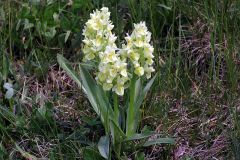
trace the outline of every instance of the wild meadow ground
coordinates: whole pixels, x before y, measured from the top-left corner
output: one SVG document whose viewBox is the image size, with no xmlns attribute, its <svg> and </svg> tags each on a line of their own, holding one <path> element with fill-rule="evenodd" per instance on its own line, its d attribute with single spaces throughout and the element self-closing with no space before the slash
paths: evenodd
<svg viewBox="0 0 240 160">
<path fill-rule="evenodd" d="M 175 145 L 165 144 L 142 148 L 136 146 L 141 142 L 136 140 L 124 154 L 123 159 L 168 160 L 172 159 L 195 160 L 223 160 L 240 159 L 240 88 L 239 84 L 240 70 L 239 48 L 240 36 L 239 28 L 240 22 L 240 0 L 214 0 L 208 1 L 190 0 L 100 0 L 94 1 L 82 0 L 4 0 L 0 2 L 0 138 L 0 159 L 94 159 L 90 155 L 98 150 L 90 150 L 89 146 L 97 148 L 98 139 L 105 133 L 99 117 L 94 112 L 83 91 L 77 85 L 60 67 L 57 62 L 57 54 L 61 54 L 72 62 L 72 67 L 76 69 L 83 56 L 82 50 L 82 30 L 92 11 L 105 5 L 111 10 L 111 18 L 115 27 L 114 32 L 119 37 L 118 44 L 124 39 L 125 33 L 131 33 L 134 23 L 145 21 L 152 35 L 152 43 L 154 47 L 154 66 L 158 75 L 141 108 L 141 121 L 139 131 L 144 128 L 154 130 L 161 135 L 175 138 Z M 10 99 L 6 98 L 5 83 L 13 84 L 14 94 Z M 153 136 L 149 138 L 153 140 L 157 138 Z"/>
</svg>

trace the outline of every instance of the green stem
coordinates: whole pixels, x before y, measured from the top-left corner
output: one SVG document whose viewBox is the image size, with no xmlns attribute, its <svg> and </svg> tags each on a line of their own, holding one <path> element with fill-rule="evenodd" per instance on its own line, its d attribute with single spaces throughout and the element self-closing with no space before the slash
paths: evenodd
<svg viewBox="0 0 240 160">
<path fill-rule="evenodd" d="M 131 79 L 130 90 L 130 100 L 128 109 L 127 118 L 127 125 L 126 123 L 127 128 L 126 131 L 127 137 L 133 135 L 135 131 L 135 125 L 134 127 L 135 123 L 134 124 L 135 120 L 135 110 L 134 106 L 135 96 L 135 85 L 137 78 L 135 74 L 134 73 L 132 80 Z"/>
<path fill-rule="evenodd" d="M 118 96 L 115 92 L 113 96 L 114 104 L 114 112 L 116 124 L 120 124 L 118 123 L 119 121 L 119 107 L 118 100 Z"/>
<path fill-rule="evenodd" d="M 119 123 L 119 109 L 118 96 L 115 92 L 113 96 L 114 106 L 114 115 L 115 119 L 114 119 L 117 125 L 121 125 Z M 121 150 L 121 142 L 118 138 L 119 134 L 118 136 L 117 132 L 114 132 L 115 136 L 114 134 L 114 141 L 113 139 L 115 147 L 113 148 L 115 148 L 115 152 L 118 159 L 120 160 Z"/>
<path fill-rule="evenodd" d="M 115 147 L 116 149 L 116 154 L 118 159 L 121 160 L 121 142 L 118 142 Z"/>
</svg>

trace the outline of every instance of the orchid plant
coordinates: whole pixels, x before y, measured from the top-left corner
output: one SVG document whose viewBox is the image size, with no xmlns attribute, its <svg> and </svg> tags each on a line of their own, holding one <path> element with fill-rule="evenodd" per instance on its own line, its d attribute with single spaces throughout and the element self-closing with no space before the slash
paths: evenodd
<svg viewBox="0 0 240 160">
<path fill-rule="evenodd" d="M 112 32 L 114 26 L 110 19 L 110 13 L 108 8 L 104 7 L 99 10 L 95 10 L 90 14 L 90 18 L 86 23 L 83 33 L 84 38 L 82 51 L 84 55 L 83 60 L 79 65 L 80 76 L 73 70 L 66 59 L 62 55 L 58 55 L 58 61 L 60 65 L 68 74 L 73 80 L 75 80 L 85 93 L 94 110 L 100 118 L 105 130 L 105 136 L 101 137 L 98 144 L 98 148 L 101 156 L 107 159 L 111 159 L 111 149 L 112 147 L 116 158 L 120 159 L 124 147 L 122 145 L 127 141 L 139 139 L 145 139 L 153 135 L 153 132 L 143 133 L 138 134 L 137 132 L 140 119 L 140 107 L 155 79 L 157 74 L 152 77 L 152 73 L 156 70 L 153 68 L 154 48 L 150 43 L 151 39 L 151 35 L 146 26 L 145 21 L 134 25 L 134 29 L 131 34 L 125 37 L 126 42 L 119 49 L 115 42 L 117 38 Z M 161 138 L 153 141 L 146 141 L 142 146 L 147 146 L 159 143 L 175 143 L 171 138 Z M 94 67 L 90 69 L 87 66 L 88 63 L 93 63 Z M 145 86 L 143 86 L 143 80 L 149 79 Z M 93 69 L 94 79 L 90 73 Z M 120 96 L 123 101 L 119 102 Z"/>
</svg>

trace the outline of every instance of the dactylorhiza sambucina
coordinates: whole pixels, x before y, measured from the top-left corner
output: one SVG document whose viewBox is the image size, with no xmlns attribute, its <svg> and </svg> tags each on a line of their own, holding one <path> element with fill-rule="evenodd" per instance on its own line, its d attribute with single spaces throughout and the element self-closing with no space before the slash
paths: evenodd
<svg viewBox="0 0 240 160">
<path fill-rule="evenodd" d="M 138 76 L 142 76 L 145 74 L 147 78 L 151 78 L 151 73 L 154 72 L 154 68 L 152 66 L 154 57 L 153 52 L 154 48 L 150 43 L 151 37 L 151 33 L 147 29 L 145 22 L 141 22 L 138 24 L 134 24 L 134 30 L 130 36 L 125 37 L 127 44 L 123 44 L 121 49 L 117 47 L 115 42 L 117 38 L 112 32 L 114 26 L 110 20 L 110 13 L 108 8 L 104 7 L 99 10 L 95 10 L 90 14 L 90 18 L 87 22 L 83 31 L 84 41 L 83 39 L 84 45 L 83 49 L 84 57 L 84 61 L 89 61 L 93 60 L 97 61 L 98 65 L 98 71 L 95 78 L 99 84 L 103 87 L 104 90 L 111 90 L 120 95 L 124 95 L 124 89 L 127 88 L 127 84 L 130 80 L 130 77 L 134 74 Z M 130 73 L 132 71 L 131 67 L 135 68 L 134 69 L 134 73 Z M 130 61 L 130 65 L 126 64 Z"/>
<path fill-rule="evenodd" d="M 155 74 L 145 85 L 145 80 L 150 78 L 155 70 L 153 69 L 154 48 L 150 43 L 151 39 L 151 35 L 146 26 L 145 21 L 134 25 L 133 32 L 126 35 L 125 40 L 127 42 L 120 44 L 122 48 L 118 48 L 115 42 L 117 38 L 112 32 L 114 26 L 110 20 L 110 13 L 108 8 L 104 7 L 99 10 L 95 10 L 90 14 L 90 18 L 87 22 L 83 31 L 84 41 L 83 52 L 84 56 L 83 61 L 93 64 L 96 71 L 91 70 L 95 75 L 95 80 L 89 70 L 84 64 L 80 63 L 79 66 L 80 77 L 76 74 L 69 64 L 69 63 L 62 55 L 58 54 L 58 61 L 60 65 L 77 84 L 83 88 L 83 90 L 92 106 L 94 110 L 100 118 L 105 130 L 105 136 L 100 137 L 98 148 L 101 155 L 106 159 L 111 159 L 111 151 L 109 147 L 113 147 L 113 150 L 117 159 L 121 159 L 122 151 L 125 147 L 122 147 L 123 142 L 131 140 L 135 140 L 136 134 L 141 140 L 153 135 L 151 134 L 138 134 L 138 128 L 140 121 L 140 108 L 158 74 Z M 147 141 L 143 146 L 148 146 L 152 144 L 162 143 L 162 139 L 153 142 Z M 124 100 L 119 103 L 119 96 L 124 96 Z M 126 88 L 129 94 L 124 94 Z M 172 140 L 168 143 L 173 143 Z"/>
</svg>

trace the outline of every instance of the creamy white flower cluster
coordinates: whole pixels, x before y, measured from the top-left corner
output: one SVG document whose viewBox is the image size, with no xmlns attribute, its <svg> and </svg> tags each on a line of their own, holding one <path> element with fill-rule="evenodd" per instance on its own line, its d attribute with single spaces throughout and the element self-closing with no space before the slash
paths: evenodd
<svg viewBox="0 0 240 160">
<path fill-rule="evenodd" d="M 115 41 L 117 37 L 110 31 L 112 30 L 114 26 L 112 24 L 110 20 L 110 13 L 106 7 L 104 7 L 100 10 L 101 11 L 97 10 L 90 14 L 90 19 L 87 21 L 83 31 L 84 40 L 83 41 L 85 45 L 84 45 L 83 49 L 84 57 L 84 61 L 91 60 L 95 59 L 99 54 L 100 52 L 104 52 L 107 46 L 114 48 L 117 48 L 115 42 Z"/>
<path fill-rule="evenodd" d="M 115 43 L 116 37 L 111 31 L 114 27 L 110 20 L 110 13 L 106 7 L 103 7 L 100 11 L 98 10 L 94 11 L 90 16 L 91 17 L 86 24 L 83 33 L 84 37 L 85 37 L 83 41 L 85 45 L 83 49 L 84 57 L 84 61 L 96 59 L 98 63 L 99 62 L 97 75 L 96 78 L 97 82 L 102 85 L 104 90 L 111 90 L 111 89 L 119 95 L 124 95 L 124 90 L 125 84 L 128 80 L 127 67 L 127 63 L 121 60 L 120 56 L 116 52 L 117 48 Z"/>
<path fill-rule="evenodd" d="M 126 63 L 120 59 L 119 55 L 115 52 L 114 48 L 107 46 L 105 51 L 104 52 L 100 52 L 99 56 L 101 60 L 100 61 L 98 68 L 98 71 L 96 79 L 103 87 L 104 90 L 110 90 L 112 89 L 115 93 L 119 95 L 123 95 L 124 94 L 124 90 L 125 84 L 128 80 L 127 67 L 127 63 Z"/>
<path fill-rule="evenodd" d="M 134 29 L 131 35 L 127 35 L 126 39 L 127 43 L 126 45 L 123 45 L 123 49 L 121 53 L 124 58 L 129 58 L 134 67 L 134 73 L 139 76 L 143 76 L 145 72 L 145 74 L 147 79 L 151 78 L 151 73 L 155 71 L 153 67 L 152 68 L 154 55 L 153 54 L 154 49 L 152 45 L 150 43 L 151 38 L 151 34 L 147 29 L 145 22 L 141 22 L 138 24 L 134 24 Z"/>
<path fill-rule="evenodd" d="M 123 49 L 118 49 L 115 43 L 117 38 L 112 32 L 113 26 L 110 20 L 110 13 L 106 7 L 104 7 L 100 10 L 97 10 L 90 14 L 90 18 L 87 22 L 85 27 L 83 31 L 84 41 L 83 39 L 84 45 L 83 49 L 84 57 L 84 61 L 95 60 L 98 62 L 98 71 L 96 74 L 96 79 L 98 83 L 102 86 L 104 90 L 113 90 L 116 94 L 120 95 L 124 95 L 124 90 L 129 79 L 127 69 L 127 62 L 129 58 L 132 65 L 128 67 L 134 66 L 133 67 L 135 75 L 141 76 L 145 73 L 147 78 L 151 78 L 151 73 L 154 72 L 154 68 L 152 67 L 153 61 L 153 51 L 154 49 L 152 45 L 150 45 L 151 33 L 147 29 L 144 21 L 138 24 L 134 24 L 134 30 L 130 36 L 125 37 L 127 44 L 123 45 Z"/>
</svg>

